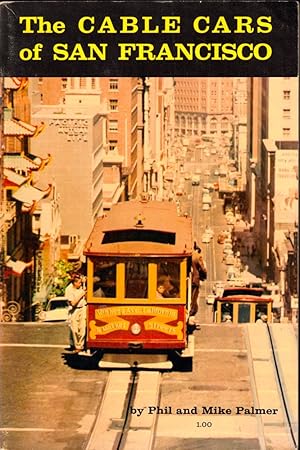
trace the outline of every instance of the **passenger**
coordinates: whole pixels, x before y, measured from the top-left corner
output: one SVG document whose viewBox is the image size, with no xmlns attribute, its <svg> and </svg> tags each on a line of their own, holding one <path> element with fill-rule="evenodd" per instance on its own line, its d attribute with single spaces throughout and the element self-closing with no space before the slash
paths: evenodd
<svg viewBox="0 0 300 450">
<path fill-rule="evenodd" d="M 159 298 L 163 298 L 170 297 L 169 293 L 174 287 L 170 280 L 170 277 L 166 275 L 164 276 L 159 277 L 157 284 L 157 288 L 156 297 Z"/>
<path fill-rule="evenodd" d="M 198 300 L 200 285 L 200 281 L 204 281 L 207 277 L 207 270 L 203 259 L 201 253 L 201 249 L 197 245 L 195 241 L 194 245 L 194 249 L 192 255 L 192 294 L 191 305 L 190 316 L 195 316 L 198 311 Z"/>
<path fill-rule="evenodd" d="M 228 323 L 232 323 L 232 319 L 231 315 L 227 314 L 224 314 L 222 320 L 222 322 Z"/>
<path fill-rule="evenodd" d="M 100 285 L 95 285 L 96 289 L 94 290 L 93 295 L 95 297 L 106 297 L 106 296 L 103 290 Z"/>
<path fill-rule="evenodd" d="M 258 317 L 256 321 L 256 323 L 260 323 L 262 324 L 267 322 L 267 315 L 263 314 L 264 313 L 260 313 L 259 312 Z"/>
<path fill-rule="evenodd" d="M 72 278 L 71 283 L 67 287 L 65 291 L 65 297 L 68 299 L 70 307 L 69 314 L 69 324 L 72 332 L 73 340 L 75 348 L 74 352 L 78 353 L 84 350 L 85 343 L 86 329 L 86 303 L 85 298 L 86 292 L 82 285 L 82 280 L 79 274 L 75 274 Z"/>
</svg>

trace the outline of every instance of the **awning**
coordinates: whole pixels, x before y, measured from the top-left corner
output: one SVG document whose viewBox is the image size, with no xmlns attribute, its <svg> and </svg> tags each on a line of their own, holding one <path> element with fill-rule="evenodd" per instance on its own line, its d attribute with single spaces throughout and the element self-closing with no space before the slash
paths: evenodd
<svg viewBox="0 0 300 450">
<path fill-rule="evenodd" d="M 12 195 L 14 199 L 19 201 L 29 206 L 47 196 L 51 191 L 52 186 L 50 184 L 46 191 L 43 191 L 27 183 L 23 185 Z"/>
<path fill-rule="evenodd" d="M 25 269 L 33 266 L 33 261 L 32 261 L 25 263 L 25 262 L 20 260 L 14 261 L 11 259 L 9 259 L 6 263 L 6 267 L 10 268 L 11 269 L 13 274 L 19 276 L 21 276 L 23 272 Z"/>
</svg>

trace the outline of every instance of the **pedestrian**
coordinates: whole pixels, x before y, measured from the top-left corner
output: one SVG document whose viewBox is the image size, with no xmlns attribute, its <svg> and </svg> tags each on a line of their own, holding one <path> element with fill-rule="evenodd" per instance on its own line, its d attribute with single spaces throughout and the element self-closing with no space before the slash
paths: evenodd
<svg viewBox="0 0 300 450">
<path fill-rule="evenodd" d="M 200 285 L 200 281 L 204 281 L 207 277 L 207 272 L 205 264 L 202 256 L 200 247 L 194 241 L 194 248 L 192 254 L 192 294 L 191 303 L 190 316 L 195 316 L 198 311 L 198 300 Z"/>
<path fill-rule="evenodd" d="M 82 285 L 82 280 L 80 275 L 75 274 L 72 276 L 71 283 L 67 287 L 65 291 L 65 297 L 68 299 L 70 308 L 69 313 L 69 323 L 72 334 L 75 349 L 74 352 L 78 353 L 84 350 L 86 333 L 86 302 L 85 298 L 86 292 Z"/>
</svg>

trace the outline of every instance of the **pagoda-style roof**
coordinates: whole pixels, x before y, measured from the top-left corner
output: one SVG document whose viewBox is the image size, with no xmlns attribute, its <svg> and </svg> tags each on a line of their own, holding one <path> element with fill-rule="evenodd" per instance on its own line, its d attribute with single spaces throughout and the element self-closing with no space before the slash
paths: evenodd
<svg viewBox="0 0 300 450">
<path fill-rule="evenodd" d="M 4 89 L 12 89 L 17 90 L 25 88 L 28 84 L 28 78 L 26 77 L 4 77 Z"/>
<path fill-rule="evenodd" d="M 91 256 L 157 256 L 182 257 L 191 255 L 192 251 L 192 221 L 190 217 L 180 217 L 177 213 L 176 204 L 168 202 L 150 201 L 141 201 L 134 200 L 123 202 L 113 205 L 111 210 L 103 218 L 98 218 L 90 235 L 85 246 L 84 255 Z"/>
<path fill-rule="evenodd" d="M 33 125 L 12 116 L 12 110 L 8 108 L 4 108 L 4 123 L 3 128 L 4 132 L 4 136 L 26 136 L 33 137 L 38 135 L 44 129 L 44 125 L 43 121 L 40 125 Z"/>
<path fill-rule="evenodd" d="M 20 186 L 28 180 L 29 176 L 24 176 L 17 173 L 13 170 L 4 168 L 3 173 L 3 187 L 6 188 L 11 188 Z"/>
<path fill-rule="evenodd" d="M 48 154 L 48 158 L 43 158 L 30 154 L 25 155 L 24 153 L 7 153 L 3 155 L 3 162 L 4 168 L 14 170 L 21 170 L 25 172 L 30 171 L 35 171 L 43 169 L 49 162 L 52 157 Z"/>
<path fill-rule="evenodd" d="M 32 182 L 28 182 L 22 185 L 21 185 L 19 189 L 12 195 L 14 199 L 23 203 L 22 208 L 22 212 L 33 212 L 37 203 L 41 200 L 46 197 L 50 194 L 53 186 L 49 184 L 45 190 L 42 190 L 32 185 Z"/>
</svg>

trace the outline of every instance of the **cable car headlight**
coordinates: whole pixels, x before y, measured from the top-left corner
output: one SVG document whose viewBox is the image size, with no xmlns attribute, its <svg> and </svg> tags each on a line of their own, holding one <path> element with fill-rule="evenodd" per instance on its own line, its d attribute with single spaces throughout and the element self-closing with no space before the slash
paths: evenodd
<svg viewBox="0 0 300 450">
<path fill-rule="evenodd" d="M 131 332 L 135 335 L 137 335 L 141 332 L 141 328 L 140 324 L 136 323 L 134 323 L 131 327 Z"/>
</svg>

